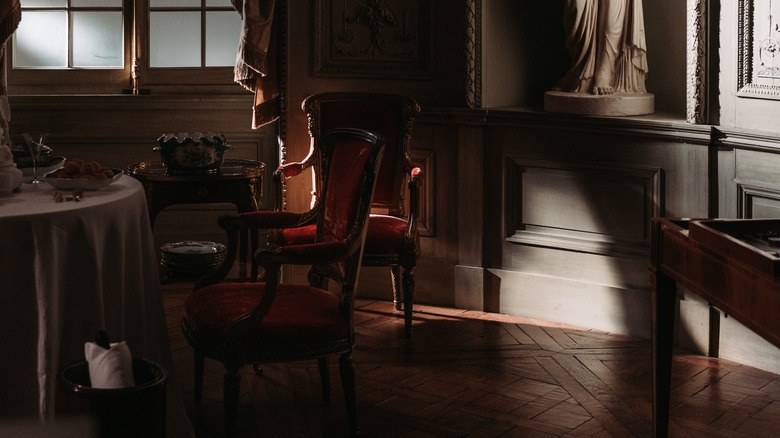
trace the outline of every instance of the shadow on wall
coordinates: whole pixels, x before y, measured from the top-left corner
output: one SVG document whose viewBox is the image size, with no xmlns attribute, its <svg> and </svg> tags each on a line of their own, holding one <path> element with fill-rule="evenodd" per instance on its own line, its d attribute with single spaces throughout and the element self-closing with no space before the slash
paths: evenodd
<svg viewBox="0 0 780 438">
<path fill-rule="evenodd" d="M 533 1 L 497 0 L 482 3 L 483 13 L 482 57 L 483 63 L 482 79 L 483 105 L 488 108 L 494 107 L 519 106 L 542 108 L 544 92 L 550 89 L 567 68 L 570 61 L 563 45 L 564 33 L 561 21 L 563 7 L 560 1 L 537 0 Z"/>
</svg>

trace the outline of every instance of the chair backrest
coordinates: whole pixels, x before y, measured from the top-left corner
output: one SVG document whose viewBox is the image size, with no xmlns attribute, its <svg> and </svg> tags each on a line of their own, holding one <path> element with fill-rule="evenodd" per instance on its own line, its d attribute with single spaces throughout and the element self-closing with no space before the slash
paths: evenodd
<svg viewBox="0 0 780 438">
<path fill-rule="evenodd" d="M 384 140 L 382 136 L 365 130 L 348 128 L 328 130 L 320 138 L 318 147 L 322 185 L 318 204 L 315 208 L 318 212 L 317 230 L 315 242 L 338 242 L 346 240 L 356 245 L 362 245 L 366 232 L 368 219 L 371 209 L 371 202 L 377 179 L 378 170 L 383 159 Z M 335 270 L 339 277 L 348 279 L 350 273 L 358 268 L 362 256 L 359 250 L 352 257 L 334 266 L 318 267 L 327 271 Z"/>
<path fill-rule="evenodd" d="M 373 208 L 387 209 L 389 214 L 401 217 L 404 213 L 405 183 L 413 166 L 409 153 L 413 122 L 420 109 L 419 105 L 412 99 L 402 95 L 354 92 L 329 92 L 310 96 L 303 101 L 302 106 L 307 115 L 312 151 L 316 151 L 320 137 L 325 132 L 333 129 L 346 127 L 367 130 L 383 136 L 385 141 L 384 157 L 380 168 L 373 199 Z M 315 161 L 314 168 L 314 197 L 319 196 L 321 180 L 316 176 L 319 164 Z"/>
</svg>

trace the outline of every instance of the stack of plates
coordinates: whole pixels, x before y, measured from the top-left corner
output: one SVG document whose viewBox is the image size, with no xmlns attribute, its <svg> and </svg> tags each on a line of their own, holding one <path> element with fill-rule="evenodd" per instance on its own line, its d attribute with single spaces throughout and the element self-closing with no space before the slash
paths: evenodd
<svg viewBox="0 0 780 438">
<path fill-rule="evenodd" d="M 225 245 L 208 241 L 184 241 L 178 242 L 167 243 L 161 246 L 161 262 L 163 266 L 175 274 L 188 275 L 200 275 L 212 272 L 221 264 L 224 259 L 226 250 Z"/>
</svg>

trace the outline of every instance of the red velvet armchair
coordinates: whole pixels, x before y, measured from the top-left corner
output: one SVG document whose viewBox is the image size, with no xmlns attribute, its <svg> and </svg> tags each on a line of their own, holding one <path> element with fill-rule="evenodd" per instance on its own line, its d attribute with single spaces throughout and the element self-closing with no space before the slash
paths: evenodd
<svg viewBox="0 0 780 438">
<path fill-rule="evenodd" d="M 323 385 L 323 397 L 327 403 L 330 395 L 328 356 L 338 356 L 351 433 L 357 434 L 355 375 L 352 354 L 355 338 L 353 323 L 354 290 L 357 284 L 372 196 L 382 155 L 383 141 L 381 136 L 358 129 L 339 129 L 326 132 L 320 139 L 318 153 L 323 174 L 319 200 L 310 211 L 303 213 L 261 211 L 221 217 L 218 224 L 227 231 L 228 247 L 225 263 L 212 275 L 198 281 L 185 303 L 182 326 L 185 337 L 194 350 L 195 380 L 195 398 L 200 400 L 205 357 L 222 361 L 226 370 L 224 384 L 225 424 L 227 436 L 234 436 L 240 385 L 240 370 L 244 365 L 317 359 Z M 225 281 L 237 253 L 242 231 L 294 228 L 314 221 L 315 237 L 308 243 L 258 249 L 254 260 L 264 271 L 264 282 Z M 280 269 L 283 264 L 311 265 L 307 285 L 279 284 Z M 322 287 L 325 279 L 340 286 L 338 294 Z"/>
<path fill-rule="evenodd" d="M 397 310 L 404 309 L 405 337 L 411 337 L 414 293 L 414 270 L 420 250 L 417 226 L 419 191 L 422 177 L 421 170 L 412 164 L 409 150 L 414 119 L 421 109 L 413 99 L 401 95 L 349 92 L 329 92 L 310 96 L 303 101 L 302 106 L 308 117 L 308 125 L 311 142 L 309 155 L 302 161 L 282 164 L 274 174 L 277 196 L 276 205 L 279 210 L 284 209 L 284 180 L 295 176 L 312 166 L 314 178 L 312 203 L 316 202 L 321 190 L 322 181 L 318 175 L 320 166 L 318 150 L 320 134 L 330 129 L 345 127 L 364 129 L 381 134 L 385 139 L 385 151 L 375 190 L 362 262 L 363 266 L 390 266 L 394 302 Z M 312 241 L 315 230 L 313 226 L 280 231 L 273 238 L 278 245 L 297 244 Z M 406 215 L 404 202 L 407 187 L 409 195 L 409 211 Z"/>
</svg>

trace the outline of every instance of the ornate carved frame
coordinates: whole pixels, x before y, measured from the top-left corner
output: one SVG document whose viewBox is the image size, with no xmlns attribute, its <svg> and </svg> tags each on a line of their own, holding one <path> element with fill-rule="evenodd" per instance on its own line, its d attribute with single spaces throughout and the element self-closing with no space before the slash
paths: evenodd
<svg viewBox="0 0 780 438">
<path fill-rule="evenodd" d="M 738 9 L 739 28 L 738 37 L 738 81 L 737 88 L 739 97 L 745 97 L 769 99 L 780 99 L 780 86 L 763 83 L 759 83 L 758 73 L 754 68 L 756 59 L 761 59 L 761 50 L 764 49 L 771 56 L 780 55 L 780 40 L 773 40 L 769 38 L 765 38 L 759 42 L 762 47 L 757 47 L 758 33 L 756 15 L 767 16 L 765 12 L 757 10 L 757 6 L 762 8 L 767 6 L 767 0 L 738 0 Z M 774 79 L 780 78 L 780 73 L 773 77 Z M 765 41 L 769 47 L 763 47 Z M 771 10 L 768 15 L 771 15 Z"/>
<path fill-rule="evenodd" d="M 465 51 L 467 65 L 466 86 L 466 101 L 468 106 L 474 109 L 482 107 L 481 66 L 482 26 L 482 0 L 465 0 L 464 5 L 466 21 L 466 44 Z"/>
<path fill-rule="evenodd" d="M 690 123 L 701 124 L 710 122 L 708 115 L 708 80 L 707 71 L 709 41 L 707 0 L 687 0 L 687 84 L 686 88 L 687 100 L 686 120 Z"/>
<path fill-rule="evenodd" d="M 365 0 L 351 0 L 333 1 L 317 0 L 315 8 L 315 75 L 322 77 L 335 76 L 386 78 L 429 79 L 432 69 L 432 10 L 433 4 L 431 0 L 388 0 L 382 3 Z"/>
</svg>

